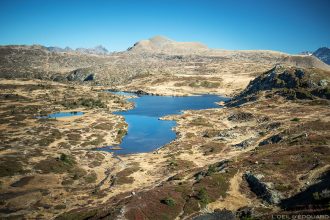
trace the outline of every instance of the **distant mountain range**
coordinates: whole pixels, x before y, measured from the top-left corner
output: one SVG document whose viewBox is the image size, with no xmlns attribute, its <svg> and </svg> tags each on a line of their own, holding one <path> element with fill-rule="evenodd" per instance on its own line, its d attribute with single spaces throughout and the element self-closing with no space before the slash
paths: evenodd
<svg viewBox="0 0 330 220">
<path fill-rule="evenodd" d="M 48 79 L 58 81 L 76 81 L 83 82 L 89 80 L 96 84 L 109 85 L 123 85 L 139 77 L 150 76 L 151 79 L 164 77 L 165 80 L 168 75 L 178 74 L 178 83 L 182 74 L 204 76 L 208 75 L 213 77 L 216 76 L 223 77 L 223 81 L 230 79 L 235 75 L 246 75 L 252 78 L 253 77 L 272 68 L 276 65 L 294 66 L 300 68 L 317 68 L 326 71 L 330 71 L 330 66 L 324 62 L 329 63 L 329 48 L 321 48 L 313 53 L 313 55 L 294 55 L 276 51 L 266 50 L 233 50 L 215 49 L 209 48 L 204 44 L 196 42 L 178 42 L 162 36 L 156 36 L 149 39 L 140 40 L 125 51 L 114 53 L 109 53 L 107 49 L 102 46 L 98 46 L 93 48 L 80 48 L 74 49 L 67 47 L 63 48 L 57 47 L 47 47 L 40 45 L 14 45 L 0 46 L 0 78 L 27 78 Z"/>
<path fill-rule="evenodd" d="M 314 53 L 311 51 L 302 51 L 304 52 L 301 52 L 297 55 L 305 55 L 310 56 Z"/>
<path fill-rule="evenodd" d="M 62 48 L 58 47 L 46 47 L 47 50 L 51 52 L 77 52 L 85 54 L 90 54 L 103 55 L 107 55 L 109 52 L 106 48 L 101 45 L 99 45 L 93 48 L 81 48 L 73 49 L 69 47 Z"/>
</svg>

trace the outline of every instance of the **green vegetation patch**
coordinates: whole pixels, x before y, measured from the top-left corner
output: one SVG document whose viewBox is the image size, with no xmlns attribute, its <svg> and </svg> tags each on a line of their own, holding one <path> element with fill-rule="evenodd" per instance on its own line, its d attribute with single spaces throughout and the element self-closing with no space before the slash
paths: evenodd
<svg viewBox="0 0 330 220">
<path fill-rule="evenodd" d="M 135 182 L 133 177 L 130 177 L 130 175 L 138 171 L 140 168 L 138 163 L 134 163 L 130 165 L 132 166 L 130 167 L 125 169 L 117 173 L 116 177 L 116 181 L 115 182 L 117 185 L 128 184 Z"/>
<path fill-rule="evenodd" d="M 206 119 L 202 117 L 200 117 L 193 119 L 190 123 L 190 125 L 195 126 L 211 126 L 210 122 Z"/>
<path fill-rule="evenodd" d="M 71 155 L 61 154 L 58 158 L 50 157 L 49 157 L 46 159 L 39 162 L 35 165 L 35 169 L 39 170 L 43 173 L 63 173 L 72 171 L 76 164 L 76 162 L 72 156 Z"/>
<path fill-rule="evenodd" d="M 205 156 L 219 153 L 224 149 L 225 145 L 224 143 L 211 142 L 201 146 L 201 149 L 204 153 Z"/>
<path fill-rule="evenodd" d="M 114 125 L 113 123 L 107 122 L 103 122 L 105 123 L 101 123 L 94 126 L 95 129 L 105 130 L 109 130 L 113 129 Z"/>
<path fill-rule="evenodd" d="M 43 147 L 47 147 L 48 146 L 55 141 L 55 138 L 54 137 L 50 135 L 51 136 L 48 136 L 44 137 L 37 141 L 38 145 Z"/>
<path fill-rule="evenodd" d="M 218 88 L 220 86 L 220 82 L 212 82 L 205 80 L 201 81 L 195 81 L 188 84 L 189 86 L 194 88 L 198 87 L 209 88 Z"/>
<path fill-rule="evenodd" d="M 182 170 L 191 169 L 195 167 L 195 164 L 191 161 L 179 159 L 174 158 L 176 157 L 171 157 L 171 158 L 167 160 L 167 165 L 168 169 L 172 171 L 177 170 Z"/>
<path fill-rule="evenodd" d="M 294 118 L 290 120 L 294 122 L 299 122 L 301 120 L 298 118 Z"/>
<path fill-rule="evenodd" d="M 91 171 L 91 172 L 87 174 L 84 178 L 86 183 L 95 183 L 97 179 L 97 175 L 95 171 Z"/>
<path fill-rule="evenodd" d="M 22 158 L 17 157 L 9 155 L 6 157 L 1 158 L 0 167 L 0 177 L 11 176 L 19 174 L 23 174 L 27 172 L 24 170 L 22 162 L 21 163 Z"/>
<path fill-rule="evenodd" d="M 81 210 L 79 211 L 74 211 L 66 213 L 61 214 L 60 216 L 56 217 L 56 220 L 79 220 L 88 219 L 96 215 L 97 213 L 97 211 L 95 210 Z"/>
<path fill-rule="evenodd" d="M 75 167 L 69 171 L 72 176 L 73 181 L 74 180 L 77 180 L 83 177 L 87 174 L 86 170 L 82 169 L 84 168 L 77 167 Z"/>
<path fill-rule="evenodd" d="M 167 197 L 161 200 L 162 203 L 167 205 L 171 207 L 175 206 L 176 204 L 175 200 L 174 199 L 170 197 Z"/>
<path fill-rule="evenodd" d="M 103 135 L 99 134 L 95 135 L 92 135 L 88 137 L 89 141 L 85 141 L 80 145 L 84 147 L 89 146 L 100 146 L 104 141 L 105 143 L 105 138 L 104 140 Z"/>
<path fill-rule="evenodd" d="M 204 187 L 200 189 L 197 194 L 196 197 L 199 201 L 201 205 L 202 208 L 206 207 L 206 206 L 210 201 L 210 199 L 208 193 Z"/>
<path fill-rule="evenodd" d="M 120 142 L 122 139 L 127 133 L 127 124 L 125 122 L 121 122 L 117 124 L 115 130 L 117 130 L 117 134 L 116 139 L 117 142 Z"/>
<path fill-rule="evenodd" d="M 67 108 L 72 109 L 80 107 L 95 108 L 106 108 L 107 106 L 103 101 L 99 99 L 87 98 L 80 98 L 77 100 L 66 100 L 61 102 L 60 104 Z"/>
<path fill-rule="evenodd" d="M 207 175 L 196 183 L 194 184 L 194 188 L 198 190 L 197 191 L 196 197 L 199 201 L 202 206 L 206 205 L 210 202 L 212 202 L 216 200 L 221 197 L 223 198 L 226 197 L 230 184 L 230 179 L 234 176 L 235 172 L 234 169 L 229 169 L 228 172 L 222 173 L 216 173 L 212 166 L 209 166 L 207 173 Z"/>
</svg>

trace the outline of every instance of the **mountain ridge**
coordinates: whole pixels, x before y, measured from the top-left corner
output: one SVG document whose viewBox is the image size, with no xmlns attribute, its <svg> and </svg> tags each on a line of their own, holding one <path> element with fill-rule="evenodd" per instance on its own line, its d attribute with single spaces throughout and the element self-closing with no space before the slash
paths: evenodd
<svg viewBox="0 0 330 220">
<path fill-rule="evenodd" d="M 101 55 L 105 55 L 109 54 L 109 52 L 104 46 L 100 45 L 90 48 L 79 47 L 75 49 L 71 48 L 72 47 L 67 46 L 64 48 L 56 46 L 46 46 L 38 44 L 34 44 L 32 45 L 1 45 L 0 47 L 10 47 L 18 49 L 27 48 L 38 49 L 42 49 L 46 50 L 50 52 L 61 53 L 73 53 L 90 54 Z"/>
<path fill-rule="evenodd" d="M 171 92 L 180 90 L 179 95 L 189 93 L 189 87 L 184 87 L 185 83 L 177 82 L 182 79 L 181 75 L 206 77 L 210 76 L 221 78 L 225 86 L 234 83 L 241 89 L 254 77 L 262 72 L 266 71 L 278 64 L 303 68 L 315 68 L 330 71 L 330 66 L 324 63 L 314 56 L 292 55 L 281 52 L 268 50 L 233 50 L 211 49 L 201 43 L 185 42 L 177 42 L 162 36 L 155 37 L 137 42 L 130 50 L 116 53 L 107 53 L 102 46 L 91 49 L 77 49 L 53 47 L 47 47 L 40 45 L 14 45 L 0 46 L 0 78 L 33 78 L 60 81 L 73 81 L 82 83 L 89 79 L 87 83 L 116 86 L 121 85 L 129 86 L 133 89 L 141 89 L 142 84 L 149 83 L 141 81 L 139 77 L 145 76 L 152 81 L 156 78 L 154 89 L 166 82 L 169 75 L 175 76 Z M 216 93 L 220 93 L 228 95 L 236 91 L 232 90 L 228 91 L 224 89 L 217 89 Z M 190 82 L 186 85 L 194 85 L 195 82 Z M 237 80 L 241 80 L 242 84 L 237 84 Z M 201 87 L 199 92 L 205 92 Z M 141 83 L 137 88 L 136 82 Z M 147 92 L 154 92 L 153 89 Z"/>
</svg>

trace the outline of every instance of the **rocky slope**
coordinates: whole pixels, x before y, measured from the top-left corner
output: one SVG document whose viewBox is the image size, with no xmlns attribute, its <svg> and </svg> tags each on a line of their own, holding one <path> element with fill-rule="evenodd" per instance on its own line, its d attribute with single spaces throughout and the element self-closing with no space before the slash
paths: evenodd
<svg viewBox="0 0 330 220">
<path fill-rule="evenodd" d="M 234 97 L 230 102 L 231 105 L 237 105 L 242 104 L 246 102 L 255 100 L 263 94 L 270 96 L 274 94 L 278 94 L 288 99 L 294 100 L 297 99 L 308 99 L 312 100 L 319 97 L 319 98 L 330 99 L 330 77 L 329 72 L 324 71 L 316 69 L 306 69 L 288 68 L 284 66 L 277 66 L 272 69 L 259 76 L 250 82 L 246 89 L 239 94 L 240 95 Z"/>
<path fill-rule="evenodd" d="M 320 48 L 313 53 L 313 57 L 314 56 L 320 59 L 321 60 L 325 63 L 326 63 L 330 65 L 330 49 L 327 47 L 324 47 Z"/>
</svg>

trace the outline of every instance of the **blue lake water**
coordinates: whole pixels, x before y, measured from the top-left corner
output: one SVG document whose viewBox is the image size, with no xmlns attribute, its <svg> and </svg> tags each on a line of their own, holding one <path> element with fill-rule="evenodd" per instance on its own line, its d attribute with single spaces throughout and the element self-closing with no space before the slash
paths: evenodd
<svg viewBox="0 0 330 220">
<path fill-rule="evenodd" d="M 58 118 L 67 117 L 76 116 L 80 116 L 84 114 L 83 112 L 56 112 L 58 113 L 53 113 L 46 116 L 39 116 L 35 118 Z"/>
<path fill-rule="evenodd" d="M 135 98 L 131 98 L 128 100 L 134 102 L 136 108 L 126 111 L 116 112 L 114 113 L 125 117 L 125 120 L 128 124 L 128 132 L 120 144 L 121 150 L 111 150 L 112 146 L 99 149 L 114 152 L 117 154 L 127 154 L 149 152 L 154 150 L 170 142 L 176 138 L 176 133 L 171 129 L 176 125 L 176 121 L 163 120 L 159 120 L 159 118 L 167 115 L 179 114 L 184 110 L 196 110 L 214 108 L 220 108 L 215 102 L 224 101 L 229 100 L 226 98 L 214 95 L 188 96 L 183 97 L 163 96 L 142 95 Z M 113 92 L 114 94 L 136 96 L 134 93 L 117 92 Z"/>
</svg>

